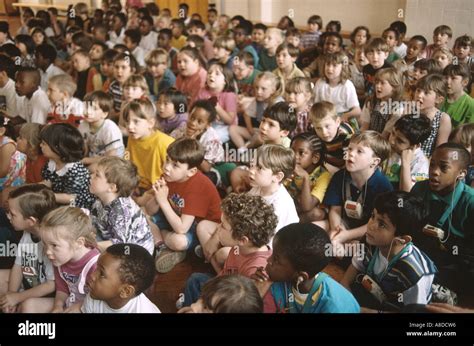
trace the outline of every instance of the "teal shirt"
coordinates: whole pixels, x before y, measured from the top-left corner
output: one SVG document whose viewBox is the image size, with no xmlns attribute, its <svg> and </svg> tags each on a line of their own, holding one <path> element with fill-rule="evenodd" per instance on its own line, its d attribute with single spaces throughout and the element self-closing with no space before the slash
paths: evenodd
<svg viewBox="0 0 474 346">
<path fill-rule="evenodd" d="M 447 99 L 445 101 L 442 105 L 440 110 L 450 115 L 453 128 L 463 124 L 472 123 L 474 122 L 474 99 L 465 93 L 459 99 L 452 103 L 449 103 Z"/>
<path fill-rule="evenodd" d="M 268 55 L 266 50 L 262 50 L 260 53 L 259 57 L 259 61 L 258 70 L 263 71 L 261 72 L 267 71 L 271 72 L 277 68 L 278 66 L 276 62 L 276 55 L 271 57 Z"/>
</svg>

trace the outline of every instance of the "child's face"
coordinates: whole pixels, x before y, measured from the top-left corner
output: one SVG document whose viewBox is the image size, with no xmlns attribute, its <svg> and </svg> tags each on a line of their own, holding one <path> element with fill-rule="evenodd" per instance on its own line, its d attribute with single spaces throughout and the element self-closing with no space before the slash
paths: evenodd
<svg viewBox="0 0 474 346">
<path fill-rule="evenodd" d="M 146 20 L 144 22 L 143 19 L 140 23 L 139 29 L 142 36 L 145 36 L 149 34 L 152 29 L 152 25 Z"/>
<path fill-rule="evenodd" d="M 187 122 L 186 133 L 185 132 L 186 137 L 195 138 L 206 131 L 210 127 L 209 118 L 209 114 L 204 108 L 195 107 L 191 113 Z"/>
<path fill-rule="evenodd" d="M 101 59 L 102 59 L 104 52 L 103 47 L 99 45 L 93 45 L 90 50 L 89 55 L 92 60 L 97 61 Z"/>
<path fill-rule="evenodd" d="M 458 60 L 463 61 L 470 55 L 470 52 L 471 50 L 469 46 L 464 46 L 456 45 L 454 48 L 454 53 Z"/>
<path fill-rule="evenodd" d="M 390 98 L 392 96 L 394 89 L 390 83 L 385 79 L 383 78 L 378 78 L 380 79 L 376 79 L 375 84 L 376 97 L 380 100 L 386 100 Z"/>
<path fill-rule="evenodd" d="M 32 94 L 33 92 L 37 90 L 38 86 L 35 82 L 34 84 L 33 78 L 26 73 L 19 73 L 18 72 L 16 81 L 15 86 L 16 93 L 20 96 L 24 96 Z"/>
<path fill-rule="evenodd" d="M 225 48 L 219 47 L 214 47 L 213 50 L 214 54 L 214 58 L 220 61 L 224 60 L 228 58 L 230 54 Z"/>
<path fill-rule="evenodd" d="M 415 68 L 413 72 L 413 78 L 414 82 L 418 81 L 419 80 L 425 76 L 428 75 L 428 71 L 427 70 L 423 70 L 418 68 Z"/>
<path fill-rule="evenodd" d="M 265 269 L 271 281 L 276 282 L 292 282 L 296 280 L 297 272 L 293 266 L 284 254 L 278 241 L 276 236 L 273 241 L 273 250 L 272 254 L 267 261 L 267 265 Z"/>
<path fill-rule="evenodd" d="M 318 120 L 317 122 L 313 122 L 313 126 L 318 137 L 324 142 L 328 143 L 332 141 L 337 135 L 340 124 L 340 118 L 338 117 L 334 120 L 332 116 L 327 116 L 322 119 Z"/>
<path fill-rule="evenodd" d="M 265 143 L 270 143 L 279 144 L 282 138 L 288 135 L 288 130 L 282 130 L 278 121 L 265 117 L 264 116 L 259 126 L 259 138 Z"/>
<path fill-rule="evenodd" d="M 313 152 L 310 145 L 308 141 L 302 140 L 297 140 L 292 143 L 291 148 L 295 154 L 296 164 L 300 166 L 305 170 L 316 164 L 319 160 L 319 154 Z"/>
<path fill-rule="evenodd" d="M 251 189 L 250 178 L 250 173 L 248 169 L 244 169 L 239 167 L 235 168 L 230 174 L 230 180 L 232 188 L 232 191 L 238 193 L 243 193 L 248 191 Z"/>
<path fill-rule="evenodd" d="M 464 89 L 467 85 L 468 81 L 461 76 L 455 75 L 457 76 L 445 76 L 446 81 L 447 85 L 447 94 L 450 95 L 455 95 L 462 94 Z"/>
<path fill-rule="evenodd" d="M 114 67 L 112 62 L 110 62 L 102 61 L 101 65 L 100 66 L 101 73 L 108 77 L 109 78 L 113 78 L 114 74 Z"/>
<path fill-rule="evenodd" d="M 459 160 L 456 160 L 456 153 L 446 148 L 435 150 L 430 161 L 429 172 L 429 186 L 432 191 L 441 195 L 445 195 L 451 192 L 454 188 L 461 172 L 466 172 L 466 170 L 459 167 Z"/>
<path fill-rule="evenodd" d="M 16 46 L 20 51 L 23 57 L 24 56 L 27 54 L 27 48 L 25 44 L 20 42 L 18 42 L 17 41 Z"/>
<path fill-rule="evenodd" d="M 209 23 L 212 24 L 216 22 L 217 18 L 217 14 L 213 12 L 208 12 L 207 16 L 208 20 Z"/>
<path fill-rule="evenodd" d="M 89 123 L 94 123 L 98 122 L 107 118 L 108 114 L 108 112 L 104 112 L 100 107 L 98 101 L 93 101 L 95 102 L 88 103 L 86 108 L 84 120 Z"/>
<path fill-rule="evenodd" d="M 133 42 L 132 40 L 129 36 L 125 36 L 124 39 L 124 45 L 131 51 L 132 51 L 137 47 L 137 43 Z"/>
<path fill-rule="evenodd" d="M 161 78 L 164 74 L 167 68 L 167 63 L 160 63 L 158 64 L 148 65 L 147 67 L 150 74 L 155 78 Z"/>
<path fill-rule="evenodd" d="M 443 69 L 451 63 L 451 60 L 448 55 L 445 54 L 441 52 L 438 52 L 432 56 L 432 59 L 434 59 L 442 69 Z"/>
<path fill-rule="evenodd" d="M 292 68 L 294 63 L 296 60 L 296 58 L 292 57 L 289 53 L 287 49 L 285 49 L 281 51 L 276 55 L 276 61 L 279 69 L 287 69 Z"/>
<path fill-rule="evenodd" d="M 286 42 L 289 44 L 293 45 L 295 47 L 299 47 L 300 43 L 300 37 L 292 35 L 286 37 Z"/>
<path fill-rule="evenodd" d="M 247 36 L 244 29 L 240 28 L 236 28 L 238 29 L 234 29 L 234 38 L 236 45 L 239 45 L 245 42 Z"/>
<path fill-rule="evenodd" d="M 442 96 L 438 96 L 435 91 L 431 90 L 427 91 L 417 88 L 415 92 L 415 100 L 418 102 L 420 111 L 428 110 L 431 109 L 441 103 L 444 98 Z"/>
<path fill-rule="evenodd" d="M 356 49 L 354 59 L 355 63 L 361 66 L 365 66 L 369 63 L 367 58 L 363 50 L 361 49 Z"/>
<path fill-rule="evenodd" d="M 229 25 L 229 22 L 227 18 L 223 17 L 219 17 L 218 21 L 218 25 L 219 29 L 221 32 L 227 30 Z"/>
<path fill-rule="evenodd" d="M 37 46 L 41 45 L 44 41 L 45 37 L 44 36 L 41 32 L 37 32 L 33 34 L 32 38 L 36 46 Z"/>
<path fill-rule="evenodd" d="M 118 60 L 114 62 L 114 78 L 121 84 L 123 84 L 130 76 L 133 72 L 129 62 L 128 62 L 124 60 Z"/>
<path fill-rule="evenodd" d="M 125 101 L 129 102 L 130 101 L 139 99 L 144 96 L 145 92 L 141 87 L 137 86 L 128 86 L 124 88 L 123 92 L 123 96 L 125 100 Z"/>
<path fill-rule="evenodd" d="M 78 246 L 77 241 L 71 244 L 66 237 L 68 231 L 66 227 L 58 226 L 58 233 L 57 235 L 50 230 L 41 229 L 41 238 L 44 245 L 46 255 L 51 262 L 53 266 L 57 267 L 63 265 L 67 263 L 73 258 Z"/>
<path fill-rule="evenodd" d="M 393 128 L 390 134 L 389 138 L 389 142 L 391 146 L 391 149 L 396 153 L 400 155 L 405 150 L 410 149 L 413 147 L 410 143 L 407 137 L 397 129 Z"/>
<path fill-rule="evenodd" d="M 380 50 L 376 51 L 372 51 L 366 52 L 366 56 L 369 62 L 372 66 L 374 69 L 378 69 L 382 67 L 384 64 L 385 60 L 388 56 L 388 52 L 384 52 Z"/>
<path fill-rule="evenodd" d="M 303 109 L 307 106 L 312 95 L 308 92 L 287 92 L 285 95 L 285 99 L 293 108 L 297 110 L 301 110 Z"/>
<path fill-rule="evenodd" d="M 263 42 L 263 47 L 268 50 L 276 50 L 276 49 L 280 43 L 281 45 L 281 40 L 278 36 L 278 35 L 272 32 L 268 32 L 268 30 L 265 34 Z"/>
<path fill-rule="evenodd" d="M 362 142 L 356 143 L 351 142 L 348 147 L 345 156 L 346 163 L 345 167 L 348 172 L 356 172 L 368 169 L 370 166 L 377 165 L 380 160 L 374 157 L 374 153 L 372 149 Z"/>
<path fill-rule="evenodd" d="M 273 183 L 279 183 L 281 179 L 279 179 L 277 175 L 273 173 L 273 172 L 270 168 L 266 168 L 257 164 L 255 160 L 250 164 L 249 175 L 249 179 L 251 187 L 259 187 L 264 188 L 269 186 Z"/>
<path fill-rule="evenodd" d="M 170 44 L 170 39 L 168 35 L 160 34 L 158 37 L 158 47 L 163 48 L 168 48 Z"/>
<path fill-rule="evenodd" d="M 329 82 L 336 82 L 340 81 L 340 78 L 342 70 L 342 64 L 325 63 L 325 75 Z"/>
<path fill-rule="evenodd" d="M 22 231 L 31 227 L 32 227 L 32 222 L 27 219 L 24 218 L 21 212 L 21 210 L 18 204 L 18 200 L 14 198 L 9 198 L 7 202 L 8 204 L 8 209 L 7 216 L 14 229 L 18 231 Z"/>
<path fill-rule="evenodd" d="M 119 32 L 122 28 L 123 24 L 119 17 L 113 17 L 113 22 L 112 29 L 117 32 Z"/>
<path fill-rule="evenodd" d="M 237 245 L 239 245 L 239 241 L 233 238 L 232 233 L 232 227 L 224 213 L 222 213 L 220 226 L 219 224 L 217 231 L 219 239 L 221 244 L 226 247 L 233 247 Z"/>
<path fill-rule="evenodd" d="M 98 40 L 99 41 L 105 42 L 107 39 L 107 32 L 101 28 L 99 29 L 93 28 L 93 31 L 92 29 L 94 39 Z"/>
<path fill-rule="evenodd" d="M 66 99 L 68 95 L 64 92 L 60 90 L 58 86 L 56 84 L 49 82 L 51 83 L 48 83 L 47 95 L 51 104 L 54 105 L 58 102 L 62 101 Z"/>
<path fill-rule="evenodd" d="M 181 182 L 186 181 L 192 175 L 193 170 L 189 169 L 189 165 L 187 163 L 183 163 L 175 161 L 168 157 L 163 167 L 163 177 L 166 182 Z"/>
<path fill-rule="evenodd" d="M 234 75 L 236 80 L 242 80 L 248 77 L 252 74 L 253 70 L 253 66 L 249 66 L 244 62 L 246 61 L 234 61 L 232 68 Z"/>
<path fill-rule="evenodd" d="M 140 118 L 133 113 L 135 112 L 130 112 L 127 123 L 127 129 L 129 133 L 129 136 L 135 139 L 140 139 L 147 136 L 151 134 L 155 125 L 155 119 L 144 119 Z"/>
<path fill-rule="evenodd" d="M 108 183 L 105 173 L 103 168 L 100 168 L 96 165 L 92 165 L 91 169 L 90 180 L 90 185 L 89 189 L 91 193 L 95 195 L 100 199 L 101 199 L 108 194 L 117 191 L 113 184 Z"/>
<path fill-rule="evenodd" d="M 391 245 L 395 235 L 396 228 L 386 214 L 380 214 L 375 208 L 371 217 L 368 222 L 367 227 L 366 239 L 368 244 L 373 246 L 380 247 L 388 247 Z"/>
<path fill-rule="evenodd" d="M 354 42 L 356 47 L 361 47 L 367 43 L 367 34 L 366 30 L 358 30 L 355 35 L 354 38 Z"/>
<path fill-rule="evenodd" d="M 319 29 L 319 25 L 316 23 L 308 23 L 308 30 L 311 32 L 317 32 Z"/>
<path fill-rule="evenodd" d="M 91 298 L 107 302 L 112 301 L 120 297 L 121 289 L 123 284 L 120 278 L 119 272 L 121 264 L 121 260 L 105 251 L 100 256 L 97 262 L 97 268 L 93 273 L 89 285 Z"/>
<path fill-rule="evenodd" d="M 168 119 L 174 117 L 176 114 L 174 107 L 174 104 L 168 99 L 164 96 L 160 96 L 157 103 L 157 108 L 160 118 L 164 119 Z"/>
<path fill-rule="evenodd" d="M 177 64 L 179 72 L 182 76 L 187 77 L 191 76 L 198 72 L 199 70 L 199 63 L 197 59 L 196 60 L 191 58 L 191 57 L 184 53 L 178 53 Z"/>
<path fill-rule="evenodd" d="M 392 31 L 386 31 L 382 36 L 385 41 L 390 48 L 391 49 L 398 45 L 398 41 L 394 32 Z"/>
<path fill-rule="evenodd" d="M 334 36 L 328 36 L 325 40 L 323 47 L 323 50 L 325 54 L 332 53 L 330 54 L 335 53 L 341 51 L 341 48 L 340 43 L 338 38 Z"/>
<path fill-rule="evenodd" d="M 259 79 L 258 79 L 255 85 L 255 96 L 257 101 L 262 102 L 263 102 L 269 99 L 275 92 L 275 87 L 272 82 L 271 80 L 265 78 L 261 78 Z"/>
<path fill-rule="evenodd" d="M 423 43 L 417 40 L 410 40 L 407 47 L 407 53 L 406 57 L 410 60 L 418 58 L 422 54 L 424 50 L 423 47 Z"/>
<path fill-rule="evenodd" d="M 182 35 L 182 28 L 180 26 L 173 23 L 171 23 L 170 28 L 171 28 L 173 37 L 178 38 Z"/>
<path fill-rule="evenodd" d="M 254 29 L 252 32 L 251 39 L 252 37 L 252 41 L 258 44 L 262 44 L 265 37 L 265 31 L 261 29 Z"/>
<path fill-rule="evenodd" d="M 17 139 L 17 150 L 27 155 L 30 150 L 29 149 L 30 147 L 27 139 L 22 137 L 21 135 L 21 133 Z"/>
<path fill-rule="evenodd" d="M 447 34 L 438 33 L 433 35 L 433 42 L 435 46 L 440 47 L 447 46 L 448 43 L 450 38 L 449 37 Z"/>
<path fill-rule="evenodd" d="M 89 58 L 84 56 L 80 54 L 75 54 L 72 58 L 72 64 L 74 69 L 79 72 L 87 70 L 90 66 L 90 62 Z"/>
<path fill-rule="evenodd" d="M 219 66 L 215 65 L 212 65 L 208 71 L 207 80 L 207 85 L 210 90 L 220 92 L 224 90 L 226 84 L 225 77 L 222 70 L 221 70 Z"/>
<path fill-rule="evenodd" d="M 202 28 L 195 27 L 191 27 L 193 28 L 188 29 L 188 34 L 191 35 L 197 35 L 201 37 L 204 37 L 206 33 L 205 30 L 200 29 Z"/>
</svg>

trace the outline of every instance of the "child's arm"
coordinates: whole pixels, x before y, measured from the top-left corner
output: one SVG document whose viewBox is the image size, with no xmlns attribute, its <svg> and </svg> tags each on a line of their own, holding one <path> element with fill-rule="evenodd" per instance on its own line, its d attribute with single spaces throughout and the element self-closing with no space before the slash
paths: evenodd
<svg viewBox="0 0 474 346">
<path fill-rule="evenodd" d="M 338 206 L 330 206 L 329 211 L 328 220 L 329 218 L 329 230 L 330 232 L 338 227 L 342 224 L 342 207 Z"/>
<path fill-rule="evenodd" d="M 182 213 L 181 217 L 177 215 L 171 206 L 168 200 L 168 196 L 169 190 L 164 179 L 160 179 L 157 183 L 153 185 L 153 189 L 155 193 L 155 199 L 163 213 L 165 217 L 175 233 L 182 234 L 186 234 L 194 221 L 195 216 L 183 214 Z"/>
<path fill-rule="evenodd" d="M 118 154 L 118 150 L 116 149 L 111 149 L 113 150 L 106 151 L 104 154 L 104 156 L 84 157 L 81 162 L 85 165 L 89 165 L 93 164 L 97 162 L 105 156 L 119 156 Z"/>
<path fill-rule="evenodd" d="M 361 110 L 360 107 L 357 106 L 350 109 L 349 111 L 342 114 L 342 118 L 341 120 L 345 122 L 349 122 L 350 118 L 354 117 L 358 119 L 361 114 Z"/>
<path fill-rule="evenodd" d="M 160 207 L 155 198 L 149 198 L 145 204 L 145 212 L 149 215 L 153 215 L 157 213 L 159 211 Z M 155 192 L 153 190 L 149 190 L 153 193 Z M 144 194 L 148 194 L 150 192 L 148 191 Z"/>
<path fill-rule="evenodd" d="M 0 305 L 3 311 L 4 312 L 8 312 L 10 308 L 16 306 L 20 301 L 11 301 L 16 298 L 12 293 L 17 293 L 21 285 L 23 275 L 22 270 L 20 265 L 15 264 L 12 268 L 10 272 L 8 286 L 8 292 L 4 294 L 4 295 L 0 297 Z"/>
<path fill-rule="evenodd" d="M 351 291 L 350 286 L 355 280 L 359 272 L 351 263 L 350 265 L 344 274 L 344 275 L 340 283 L 347 289 L 350 291 Z"/>
<path fill-rule="evenodd" d="M 249 132 L 251 136 L 252 135 L 254 134 L 254 129 L 249 115 L 245 112 L 243 113 L 243 117 L 246 127 L 246 128 Z"/>
<path fill-rule="evenodd" d="M 210 162 L 204 159 L 199 167 L 199 169 L 203 172 L 209 172 L 213 166 Z"/>
<path fill-rule="evenodd" d="M 439 129 L 436 141 L 436 147 L 447 142 L 452 129 L 452 125 L 450 117 L 445 113 L 441 116 Z"/>
<path fill-rule="evenodd" d="M 233 124 L 236 114 L 235 112 L 228 112 L 223 108 L 221 106 L 218 102 L 216 106 L 216 108 L 215 106 L 218 115 L 218 119 L 222 120 L 225 124 L 229 125 Z"/>
<path fill-rule="evenodd" d="M 0 148 L 0 178 L 6 177 L 10 170 L 10 163 L 12 155 L 16 152 L 16 147 L 14 143 L 9 143 Z"/>
<path fill-rule="evenodd" d="M 55 291 L 55 282 L 51 280 L 46 282 L 32 288 L 20 292 L 14 291 L 9 291 L 2 297 L 1 302 L 3 308 L 13 307 L 21 303 L 30 298 L 38 298 L 43 297 Z"/>
<path fill-rule="evenodd" d="M 60 313 L 64 312 L 64 306 L 66 301 L 68 297 L 68 294 L 65 292 L 61 291 L 57 291 L 56 294 L 52 311 L 50 312 L 53 313 Z"/>
<path fill-rule="evenodd" d="M 343 229 L 336 234 L 333 238 L 332 240 L 338 243 L 343 244 L 349 242 L 353 240 L 357 240 L 361 238 L 366 234 L 367 230 L 367 224 L 364 225 L 353 229 L 347 230 Z"/>
<path fill-rule="evenodd" d="M 315 197 L 311 194 L 311 187 L 309 175 L 300 165 L 296 165 L 294 172 L 297 175 L 302 178 L 302 183 L 301 192 L 299 198 L 300 205 L 303 212 L 306 212 L 311 210 L 320 203 L 319 199 Z"/>
<path fill-rule="evenodd" d="M 407 149 L 402 151 L 401 156 L 400 182 L 399 187 L 400 191 L 410 192 L 410 191 L 414 184 L 412 180 L 411 171 L 411 162 L 413 161 L 415 149 Z"/>
<path fill-rule="evenodd" d="M 107 240 L 105 241 L 103 241 L 97 242 L 97 246 L 98 250 L 102 253 L 103 252 L 109 247 L 114 244 L 111 242 L 113 241 Z"/>
<path fill-rule="evenodd" d="M 59 193 L 55 193 L 56 202 L 59 204 L 69 204 L 74 200 L 76 196 L 75 194 Z"/>
</svg>

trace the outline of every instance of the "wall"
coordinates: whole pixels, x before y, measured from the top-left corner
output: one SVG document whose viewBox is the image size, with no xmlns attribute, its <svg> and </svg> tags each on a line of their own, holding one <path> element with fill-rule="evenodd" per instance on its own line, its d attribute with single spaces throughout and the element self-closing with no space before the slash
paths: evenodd
<svg viewBox="0 0 474 346">
<path fill-rule="evenodd" d="M 217 8 L 225 8 L 225 13 L 231 16 L 240 14 L 254 21 L 277 23 L 283 15 L 294 15 L 293 19 L 297 25 L 305 26 L 307 18 L 313 14 L 319 14 L 323 19 L 324 26 L 329 20 L 339 20 L 342 24 L 343 31 L 350 31 L 358 25 L 367 25 L 373 33 L 380 34 L 392 21 L 401 20 L 406 22 L 408 29 L 407 35 L 422 34 L 431 42 L 433 29 L 440 24 L 447 24 L 454 30 L 454 37 L 467 33 L 472 35 L 474 31 L 474 0 L 330 0 L 216 0 Z"/>
</svg>

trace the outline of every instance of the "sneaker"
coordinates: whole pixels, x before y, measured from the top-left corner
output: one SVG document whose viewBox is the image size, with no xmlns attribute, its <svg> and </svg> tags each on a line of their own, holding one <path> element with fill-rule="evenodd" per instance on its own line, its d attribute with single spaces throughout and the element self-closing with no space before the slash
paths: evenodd
<svg viewBox="0 0 474 346">
<path fill-rule="evenodd" d="M 204 256 L 203 249 L 201 245 L 197 245 L 194 249 L 194 252 L 198 258 L 204 258 Z"/>
<path fill-rule="evenodd" d="M 159 254 L 155 260 L 155 264 L 156 270 L 160 273 L 166 273 L 172 270 L 176 264 L 182 262 L 186 257 L 186 251 L 174 251 L 167 248 L 159 252 Z"/>
</svg>

